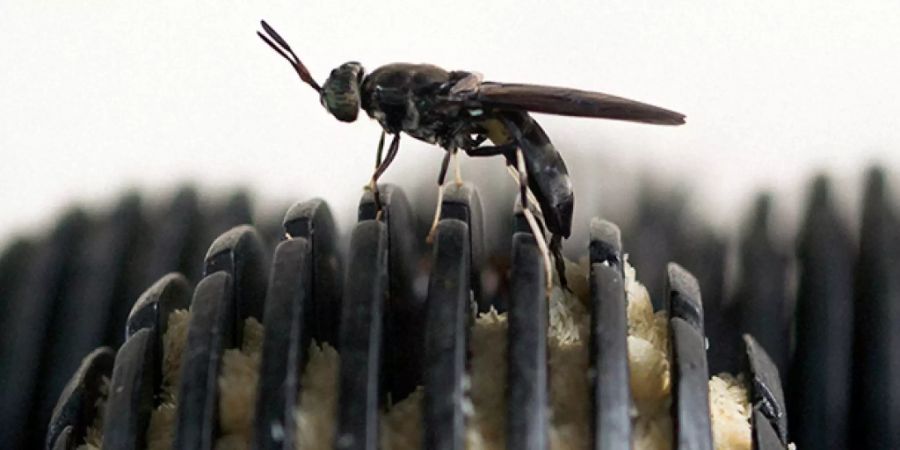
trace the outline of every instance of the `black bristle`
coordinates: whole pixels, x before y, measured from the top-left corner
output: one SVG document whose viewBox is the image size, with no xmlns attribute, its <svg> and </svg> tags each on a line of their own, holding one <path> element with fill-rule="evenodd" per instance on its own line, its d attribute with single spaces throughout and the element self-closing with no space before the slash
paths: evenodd
<svg viewBox="0 0 900 450">
<path fill-rule="evenodd" d="M 485 265 L 486 253 L 484 231 L 484 219 L 481 198 L 478 191 L 470 183 L 459 186 L 452 185 L 445 187 L 443 203 L 441 214 L 441 219 L 457 219 L 466 223 L 469 230 L 470 265 L 471 275 L 469 281 L 479 312 L 486 312 L 490 306 L 489 299 L 482 297 L 481 272 Z"/>
<path fill-rule="evenodd" d="M 226 271 L 233 279 L 231 297 L 236 309 L 236 321 L 232 324 L 235 341 L 239 346 L 242 341 L 244 320 L 252 317 L 262 323 L 266 288 L 268 280 L 268 252 L 256 230 L 250 226 L 245 225 L 236 227 L 221 235 L 211 245 L 205 258 L 204 277 L 219 271 Z"/>
<path fill-rule="evenodd" d="M 282 241 L 275 250 L 265 307 L 264 323 L 265 331 L 263 339 L 259 378 L 253 426 L 252 447 L 258 450 L 295 448 L 294 412 L 299 401 L 300 380 L 308 357 L 308 348 L 312 340 L 315 306 L 320 299 L 313 296 L 312 281 L 313 264 L 312 245 L 309 239 L 302 237 Z M 282 430 L 279 434 L 272 430 Z"/>
<path fill-rule="evenodd" d="M 198 194 L 193 187 L 183 187 L 176 194 L 169 204 L 152 221 L 150 241 L 151 241 L 146 271 L 142 285 L 147 285 L 167 273 L 174 271 L 184 274 L 188 279 L 193 280 L 197 278 L 202 267 L 197 261 L 209 240 L 201 243 L 202 225 L 202 215 L 199 204 Z"/>
<path fill-rule="evenodd" d="M 860 239 L 860 252 L 856 267 L 856 282 L 854 320 L 853 369 L 853 388 L 851 412 L 854 444 L 862 448 L 900 448 L 900 429 L 896 422 L 900 414 L 900 329 L 897 325 L 900 321 L 900 264 L 898 260 L 899 227 L 893 200 L 888 190 L 885 173 L 879 168 L 869 172 L 864 198 Z"/>
<path fill-rule="evenodd" d="M 67 441 L 71 445 L 77 444 L 84 436 L 88 427 L 93 424 L 98 412 L 99 400 L 104 397 L 103 378 L 108 378 L 111 374 L 116 353 L 108 347 L 101 347 L 86 355 L 80 365 L 61 393 L 50 418 L 45 441 L 45 445 L 39 445 L 32 448 L 55 448 L 55 441 L 60 440 Z"/>
<path fill-rule="evenodd" d="M 735 303 L 741 323 L 740 330 L 755 337 L 772 358 L 781 373 L 786 373 L 789 344 L 787 310 L 787 252 L 783 244 L 775 241 L 771 227 L 771 218 L 772 200 L 770 195 L 760 195 L 757 200 L 741 241 L 739 286 L 736 295 Z"/>
<path fill-rule="evenodd" d="M 819 176 L 814 183 L 801 233 L 797 252 L 799 276 L 795 320 L 796 346 L 790 368 L 788 397 L 792 438 L 799 448 L 813 448 L 838 450 L 848 448 L 849 412 L 850 401 L 853 323 L 853 268 L 854 252 L 846 225 L 835 209 L 828 179 Z"/>
<path fill-rule="evenodd" d="M 785 448 L 788 440 L 787 434 L 788 420 L 785 405 L 784 395 L 777 366 L 764 349 L 752 336 L 746 333 L 743 337 L 746 349 L 747 364 L 744 365 L 749 373 L 751 381 L 750 392 L 750 400 L 753 410 L 760 413 L 771 426 L 776 433 L 781 444 L 779 448 Z"/>
<path fill-rule="evenodd" d="M 41 375 L 44 368 L 54 368 L 55 362 L 46 357 L 45 350 L 54 342 L 52 324 L 57 320 L 56 307 L 69 293 L 74 279 L 77 256 L 91 225 L 86 214 L 80 210 L 72 210 L 62 217 L 46 239 L 38 243 L 39 247 L 24 274 L 17 289 L 7 322 L 11 326 L 3 331 L 3 345 L 0 349 L 0 371 L 5 377 L 0 386 L 0 422 L 0 448 L 37 448 L 43 443 L 49 416 L 39 406 Z"/>
<path fill-rule="evenodd" d="M 709 405 L 708 379 L 709 375 L 706 354 L 706 339 L 703 329 L 703 313 L 701 297 L 697 280 L 688 272 L 676 264 L 670 263 L 667 268 L 667 294 L 666 303 L 669 316 L 669 334 L 672 363 L 672 389 L 673 415 L 675 431 L 675 442 L 677 450 L 712 450 L 713 446 Z"/>
<path fill-rule="evenodd" d="M 138 299 L 132 308 L 125 325 L 126 340 L 142 329 L 151 329 L 154 349 L 147 351 L 156 359 L 151 363 L 154 371 L 152 375 L 157 380 L 162 380 L 164 367 L 163 355 L 164 343 L 164 337 L 167 332 L 171 313 L 177 310 L 187 310 L 190 306 L 192 294 L 192 289 L 188 281 L 183 275 L 176 273 L 171 273 L 164 276 L 146 290 Z M 154 387 L 154 392 L 159 395 L 162 389 L 161 383 L 157 383 Z"/>
<path fill-rule="evenodd" d="M 224 349 L 235 347 L 238 343 L 234 334 L 234 325 L 237 321 L 237 308 L 232 297 L 234 290 L 232 277 L 225 271 L 217 271 L 205 277 L 197 286 L 191 304 L 191 316 L 182 363 L 178 392 L 178 406 L 172 448 L 176 450 L 213 450 L 217 433 L 219 407 L 218 402 L 218 380 Z"/>
<path fill-rule="evenodd" d="M 380 410 L 384 338 L 383 323 L 385 311 L 386 294 L 389 290 L 388 267 L 388 231 L 385 222 L 370 219 L 360 221 L 352 231 L 346 278 L 344 304 L 340 330 L 340 378 L 338 384 L 338 409 L 335 427 L 335 450 L 373 450 L 377 448 L 379 421 L 378 414 Z"/>
<path fill-rule="evenodd" d="M 433 257 L 433 270 L 430 276 L 426 312 L 425 354 L 423 380 L 425 391 L 423 416 L 425 447 L 434 450 L 461 450 L 465 448 L 464 385 L 467 362 L 467 330 L 470 318 L 469 303 L 471 298 L 470 243 L 470 231 L 466 222 L 453 218 L 440 220 L 435 235 Z"/>
<path fill-rule="evenodd" d="M 593 415 L 591 425 L 594 450 L 626 450 L 631 448 L 632 430 L 630 410 L 632 402 L 630 382 L 627 340 L 628 331 L 627 314 L 627 302 L 625 294 L 624 265 L 620 231 L 617 226 L 611 223 L 594 219 L 591 224 L 590 253 L 591 319 L 590 354 L 590 384 L 592 411 Z"/>
<path fill-rule="evenodd" d="M 508 371 L 507 376 L 508 393 L 507 430 L 507 447 L 528 450 L 539 450 L 547 448 L 549 440 L 547 406 L 549 402 L 547 359 L 548 294 L 546 285 L 544 262 L 533 235 L 529 232 L 520 231 L 513 234 L 510 302 L 508 311 L 507 356 Z"/>
<path fill-rule="evenodd" d="M 424 340 L 425 299 L 417 297 L 413 289 L 413 281 L 415 277 L 415 263 L 425 238 L 415 239 L 414 222 L 411 207 L 404 192 L 398 187 L 390 185 L 379 186 L 382 208 L 379 220 L 386 224 L 388 235 L 389 292 L 384 319 L 385 347 L 384 364 L 386 388 L 393 402 L 398 402 L 415 390 L 421 383 Z M 379 215 L 371 191 L 362 196 L 358 210 L 359 221 L 376 219 Z"/>
<path fill-rule="evenodd" d="M 327 204 L 322 199 L 315 199 L 298 203 L 289 209 L 283 220 L 283 232 L 292 238 L 304 238 L 309 241 L 311 254 L 311 285 L 313 299 L 311 320 L 312 336 L 318 343 L 328 343 L 337 348 L 338 333 L 341 311 L 342 287 L 343 280 L 342 259 L 337 247 L 338 234 L 332 214 Z"/>
<path fill-rule="evenodd" d="M 134 281 L 141 269 L 137 241 L 143 229 L 140 198 L 134 193 L 123 197 L 108 216 L 94 223 L 76 257 L 77 263 L 73 264 L 72 280 L 65 295 L 58 298 L 54 308 L 54 318 L 49 330 L 47 343 L 43 351 L 44 357 L 53 364 L 45 364 L 38 378 L 37 417 L 48 417 L 51 413 L 56 400 L 68 379 L 68 375 L 78 367 L 83 356 L 102 344 L 117 349 L 124 339 L 122 326 L 139 291 L 135 290 Z M 106 270 L 96 270 L 100 266 Z"/>
<path fill-rule="evenodd" d="M 141 450 L 146 448 L 147 439 L 146 435 L 154 405 L 154 391 L 161 381 L 160 375 L 157 371 L 155 365 L 159 358 L 157 354 L 160 350 L 155 343 L 156 336 L 153 329 L 143 328 L 131 336 L 122 346 L 117 353 L 110 383 L 110 391 L 106 402 L 103 425 L 102 448 L 128 450 Z"/>
</svg>

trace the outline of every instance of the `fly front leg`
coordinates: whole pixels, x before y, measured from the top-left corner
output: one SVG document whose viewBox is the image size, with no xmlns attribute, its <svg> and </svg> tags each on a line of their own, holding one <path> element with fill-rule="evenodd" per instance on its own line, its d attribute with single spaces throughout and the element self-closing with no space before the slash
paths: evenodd
<svg viewBox="0 0 900 450">
<path fill-rule="evenodd" d="M 380 157 L 381 149 L 383 146 L 384 133 L 381 138 L 379 148 L 378 164 L 373 174 L 369 184 L 369 188 L 373 193 L 373 197 L 376 208 L 376 218 L 380 218 L 382 210 L 382 205 L 377 185 L 378 180 L 395 158 L 399 149 L 400 134 L 398 133 L 394 135 L 394 136 L 389 147 L 388 152 L 383 162 Z"/>
<path fill-rule="evenodd" d="M 377 169 L 382 163 L 383 151 L 385 140 L 386 133 L 383 129 L 379 141 L 377 150 L 375 167 L 377 171 Z"/>
</svg>

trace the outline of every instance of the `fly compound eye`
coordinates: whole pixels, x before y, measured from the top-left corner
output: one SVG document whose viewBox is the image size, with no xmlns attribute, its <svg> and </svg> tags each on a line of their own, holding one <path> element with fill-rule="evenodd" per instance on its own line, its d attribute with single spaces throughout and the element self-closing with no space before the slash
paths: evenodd
<svg viewBox="0 0 900 450">
<path fill-rule="evenodd" d="M 346 122 L 353 122 L 357 118 L 360 107 L 360 97 L 359 90 L 362 77 L 362 67 L 357 63 L 351 62 L 342 65 L 332 71 L 322 88 L 321 100 L 324 107 L 339 120 Z"/>
</svg>

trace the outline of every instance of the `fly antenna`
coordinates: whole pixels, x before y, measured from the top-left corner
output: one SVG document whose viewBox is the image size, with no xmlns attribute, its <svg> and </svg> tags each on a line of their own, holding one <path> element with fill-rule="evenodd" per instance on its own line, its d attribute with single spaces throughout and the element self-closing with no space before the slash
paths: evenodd
<svg viewBox="0 0 900 450">
<path fill-rule="evenodd" d="M 284 39 L 272 28 L 263 20 L 261 25 L 265 33 L 265 35 L 257 30 L 257 35 L 269 46 L 289 62 L 298 74 L 301 80 L 313 87 L 317 92 L 321 92 L 321 86 L 314 80 L 309 72 Z"/>
</svg>

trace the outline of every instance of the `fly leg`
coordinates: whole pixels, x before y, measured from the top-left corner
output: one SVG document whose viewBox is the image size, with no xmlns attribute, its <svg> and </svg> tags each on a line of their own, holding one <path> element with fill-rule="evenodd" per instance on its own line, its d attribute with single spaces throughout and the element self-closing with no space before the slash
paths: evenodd
<svg viewBox="0 0 900 450">
<path fill-rule="evenodd" d="M 533 120 L 525 123 L 526 127 L 530 129 L 527 138 L 522 128 L 513 121 L 511 117 L 501 117 L 501 120 L 505 126 L 507 131 L 511 135 L 513 142 L 520 143 L 525 143 L 538 144 L 543 143 L 549 145 L 549 141 L 545 135 Z M 562 256 L 561 249 L 562 236 L 551 232 L 549 253 L 552 253 L 555 264 L 555 268 L 558 274 L 560 286 L 565 290 L 569 290 L 565 273 L 565 262 Z M 524 155 L 520 147 L 517 153 L 517 163 L 518 171 L 527 175 L 524 162 Z M 545 260 L 548 272 L 550 269 L 549 256 L 545 245 L 542 249 L 545 253 Z M 529 199 L 537 206 L 538 202 L 532 193 L 528 192 L 530 195 Z M 545 214 L 553 214 L 557 211 L 544 211 Z M 522 183 L 520 174 L 520 183 L 527 184 L 527 182 Z M 523 206 L 526 204 L 523 198 Z M 566 167 L 562 166 L 563 172 Z M 525 119 L 529 118 L 526 114 Z M 530 122 L 530 128 L 527 126 Z"/>
<path fill-rule="evenodd" d="M 508 143 L 495 146 L 478 146 L 471 148 L 465 149 L 468 156 L 475 157 L 486 157 L 499 155 L 503 155 L 506 159 L 507 163 L 507 167 L 511 176 L 519 183 L 519 179 L 516 160 L 516 152 L 518 147 L 515 142 L 508 142 Z M 540 208 L 536 199 L 531 191 L 527 189 L 527 195 L 529 203 L 537 208 Z"/>
<path fill-rule="evenodd" d="M 467 155 L 474 157 L 487 157 L 501 155 L 506 156 L 508 165 L 514 158 L 510 160 L 517 148 L 516 144 L 512 142 L 495 146 L 478 146 L 464 149 Z"/>
<path fill-rule="evenodd" d="M 515 163 L 508 163 L 507 168 L 510 175 L 517 184 L 519 183 L 519 178 L 518 171 L 515 167 Z M 540 206 L 532 191 L 528 188 L 527 195 L 528 201 L 530 205 L 539 210 L 540 210 Z M 543 219 L 541 219 L 541 223 L 543 224 Z"/>
<path fill-rule="evenodd" d="M 382 164 L 383 151 L 385 140 L 386 133 L 383 129 L 379 140 L 378 147 L 376 157 L 376 162 L 375 167 L 376 169 Z"/>
<path fill-rule="evenodd" d="M 520 191 L 520 198 L 525 216 L 543 256 L 546 274 L 546 279 L 548 291 L 552 286 L 552 267 L 550 255 L 552 253 L 556 259 L 555 267 L 559 273 L 561 286 L 567 287 L 566 280 L 564 273 L 564 264 L 560 253 L 561 243 L 559 238 L 555 234 L 548 250 L 546 241 L 534 215 L 529 207 L 529 203 L 539 208 L 538 204 L 533 194 L 528 188 L 527 172 L 524 161 L 524 155 L 515 142 L 511 142 L 495 146 L 484 146 L 464 149 L 468 155 L 474 157 L 482 157 L 500 155 L 504 155 L 511 175 L 519 185 Z"/>
<path fill-rule="evenodd" d="M 426 239 L 427 244 L 432 244 L 437 225 L 440 219 L 444 189 L 445 180 L 451 158 L 454 160 L 456 184 L 461 187 L 462 181 L 459 164 L 458 149 L 447 150 L 443 159 L 437 182 L 438 186 L 438 198 L 433 221 Z M 468 140 L 463 143 L 465 152 L 471 156 L 481 156 L 508 155 L 511 151 L 515 149 L 515 145 L 495 147 L 478 147 L 478 144 L 484 141 L 484 137 L 477 140 Z"/>
<path fill-rule="evenodd" d="M 516 148 L 515 157 L 515 161 L 519 184 L 520 192 L 520 201 L 523 209 L 523 213 L 528 223 L 537 244 L 543 256 L 544 261 L 546 286 L 548 295 L 553 286 L 552 273 L 552 267 L 549 249 L 542 230 L 539 226 L 536 219 L 530 209 L 528 201 L 528 177 L 525 164 L 524 156 L 520 148 Z"/>
<path fill-rule="evenodd" d="M 570 292 L 572 292 L 568 285 L 566 274 L 565 262 L 562 255 L 562 236 L 558 234 L 552 234 L 549 248 L 555 262 L 555 267 L 558 275 L 561 288 Z"/>
<path fill-rule="evenodd" d="M 456 150 L 452 151 L 448 150 L 444 156 L 438 178 L 438 198 L 433 221 L 426 239 L 426 243 L 430 244 L 432 243 L 437 226 L 440 219 L 443 197 L 444 183 L 451 155 L 456 155 Z"/>
<path fill-rule="evenodd" d="M 369 189 L 373 192 L 373 196 L 376 208 L 376 219 L 380 217 L 382 210 L 382 205 L 377 185 L 378 178 L 385 172 L 387 168 L 392 162 L 398 153 L 399 147 L 400 134 L 398 133 L 394 135 L 387 153 L 383 161 L 380 157 L 381 151 L 383 147 L 383 140 L 384 134 L 382 134 L 382 139 L 380 140 L 377 160 L 378 164 L 373 174 L 369 184 Z"/>
<path fill-rule="evenodd" d="M 570 291 L 565 273 L 565 263 L 561 252 L 562 248 L 562 236 L 558 234 L 551 234 L 551 238 L 549 246 L 549 252 L 553 255 L 554 266 L 558 274 L 560 285 L 563 289 Z M 509 172 L 512 177 L 517 183 L 521 183 L 518 170 L 514 169 L 512 165 L 508 165 Z M 533 193 L 528 189 L 527 194 L 529 203 L 536 208 L 540 207 Z M 545 258 L 545 263 L 548 261 Z"/>
<path fill-rule="evenodd" d="M 517 168 L 516 159 L 517 146 L 513 141 L 499 146 L 483 146 L 471 148 L 465 150 L 467 154 L 472 157 L 486 157 L 499 155 L 503 155 L 506 159 L 508 171 L 518 185 L 519 179 Z M 527 196 L 529 203 L 536 208 L 540 208 L 536 199 L 530 189 L 527 189 Z"/>
<path fill-rule="evenodd" d="M 458 156 L 458 150 L 454 149 L 452 152 L 452 158 L 454 166 L 455 179 L 455 183 L 458 188 L 462 186 L 463 182 L 461 174 L 460 159 Z"/>
</svg>

